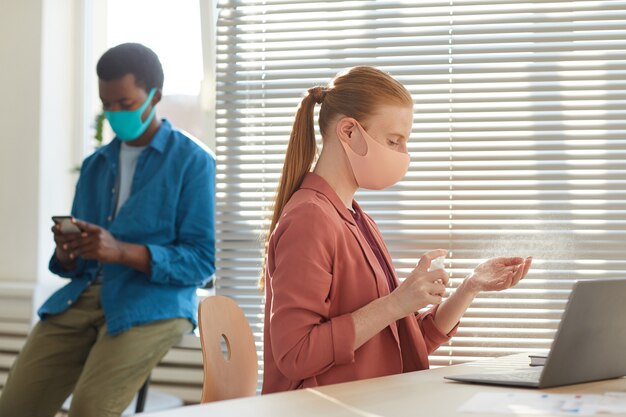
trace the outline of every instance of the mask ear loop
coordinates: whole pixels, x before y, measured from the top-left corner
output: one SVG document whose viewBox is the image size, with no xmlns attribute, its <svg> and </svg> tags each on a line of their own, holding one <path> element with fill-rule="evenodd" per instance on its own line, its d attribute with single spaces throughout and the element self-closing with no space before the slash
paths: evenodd
<svg viewBox="0 0 626 417">
<path fill-rule="evenodd" d="M 342 136 L 344 136 L 340 130 L 338 125 L 336 134 L 340 143 L 344 149 L 345 152 L 348 152 L 348 148 L 353 153 L 358 156 L 366 156 L 369 150 L 369 145 L 366 140 L 364 136 L 367 132 L 366 133 L 364 129 L 356 119 L 349 117 L 345 117 L 351 120 L 360 132 L 362 137 L 365 144 L 365 153 L 361 155 L 361 154 L 356 152 L 352 147 L 348 140 L 344 140 Z M 351 129 L 350 141 L 354 140 L 353 135 L 356 131 L 355 129 Z"/>
<path fill-rule="evenodd" d="M 153 98 L 156 93 L 156 89 L 154 86 L 150 91 L 148 96 L 146 100 L 138 110 L 140 110 L 140 119 L 146 109 L 151 103 Z M 146 122 L 147 121 L 150 121 L 153 117 L 157 106 L 153 106 L 151 112 L 147 115 L 146 121 L 140 120 L 142 124 Z"/>
<path fill-rule="evenodd" d="M 362 155 L 356 152 L 355 153 L 360 156 L 366 156 L 369 152 L 369 140 L 368 142 L 366 135 L 367 137 L 368 135 L 371 140 L 375 140 L 367 132 L 358 121 L 355 120 L 355 123 L 361 134 L 363 141 L 365 145 L 365 153 Z"/>
</svg>

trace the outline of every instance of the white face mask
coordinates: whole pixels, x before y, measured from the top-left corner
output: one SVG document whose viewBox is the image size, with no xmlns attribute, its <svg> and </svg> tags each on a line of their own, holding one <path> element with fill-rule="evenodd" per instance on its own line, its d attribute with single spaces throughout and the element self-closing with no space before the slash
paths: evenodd
<svg viewBox="0 0 626 417">
<path fill-rule="evenodd" d="M 357 185 L 362 188 L 376 190 L 380 190 L 393 185 L 399 181 L 406 175 L 410 162 L 410 157 L 408 153 L 395 151 L 384 146 L 371 137 L 357 121 L 356 124 L 365 140 L 367 149 L 365 155 L 360 155 L 353 151 L 349 145 L 341 139 L 340 141 L 345 151 L 351 166 Z"/>
</svg>

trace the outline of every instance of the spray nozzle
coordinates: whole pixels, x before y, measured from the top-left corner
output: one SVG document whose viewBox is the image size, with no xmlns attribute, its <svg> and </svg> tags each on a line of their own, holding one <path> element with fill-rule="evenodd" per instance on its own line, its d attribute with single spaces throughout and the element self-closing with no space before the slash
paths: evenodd
<svg viewBox="0 0 626 417">
<path fill-rule="evenodd" d="M 445 267 L 445 256 L 441 256 L 439 257 L 434 259 L 431 263 L 429 270 L 432 271 L 442 269 L 446 268 Z"/>
</svg>

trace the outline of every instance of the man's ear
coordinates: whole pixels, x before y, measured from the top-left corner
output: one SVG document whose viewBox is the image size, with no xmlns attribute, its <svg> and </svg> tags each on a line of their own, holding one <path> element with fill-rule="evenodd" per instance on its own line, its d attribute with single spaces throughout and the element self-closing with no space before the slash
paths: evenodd
<svg viewBox="0 0 626 417">
<path fill-rule="evenodd" d="M 162 90 L 160 89 L 156 89 L 156 90 L 151 102 L 152 102 L 152 106 L 154 106 L 160 102 L 162 98 Z"/>
<path fill-rule="evenodd" d="M 336 129 L 336 133 L 339 139 L 344 142 L 348 144 L 351 142 L 355 131 L 357 130 L 357 127 L 355 119 L 348 117 L 343 117 L 337 122 Z"/>
</svg>

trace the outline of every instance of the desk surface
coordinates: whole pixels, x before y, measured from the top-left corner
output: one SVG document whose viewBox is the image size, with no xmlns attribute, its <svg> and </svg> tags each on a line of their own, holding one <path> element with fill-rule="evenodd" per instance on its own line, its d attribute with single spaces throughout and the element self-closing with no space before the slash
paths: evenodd
<svg viewBox="0 0 626 417">
<path fill-rule="evenodd" d="M 415 416 L 443 417 L 464 415 L 471 416 L 457 412 L 458 407 L 478 392 L 536 392 L 602 394 L 608 391 L 617 391 L 626 392 L 626 378 L 588 383 L 542 390 L 491 386 L 459 383 L 442 379 L 447 375 L 471 373 L 482 370 L 495 370 L 517 364 L 521 368 L 528 368 L 528 355 L 511 356 L 422 371 L 297 391 L 218 402 L 186 407 L 155 413 L 142 414 L 146 417 L 162 417 L 237 416 L 252 415 L 261 417 L 302 416 L 316 416 L 333 417 L 337 416 L 388 417 Z"/>
</svg>

